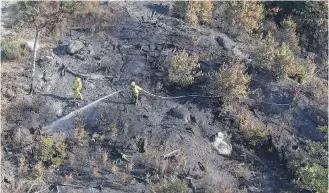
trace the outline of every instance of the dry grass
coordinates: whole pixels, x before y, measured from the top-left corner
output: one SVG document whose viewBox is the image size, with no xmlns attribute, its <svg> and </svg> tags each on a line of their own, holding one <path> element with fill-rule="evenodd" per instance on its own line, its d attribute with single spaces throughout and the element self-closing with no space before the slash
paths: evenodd
<svg viewBox="0 0 329 193">
<path fill-rule="evenodd" d="M 244 164 L 241 164 L 237 165 L 236 169 L 235 170 L 235 174 L 237 178 L 240 178 L 245 180 L 249 180 L 251 177 L 251 172 L 249 168 L 249 165 L 242 163 Z"/>
<path fill-rule="evenodd" d="M 318 77 L 313 77 L 313 78 L 306 80 L 305 84 L 303 84 L 302 89 L 305 94 L 310 97 L 313 101 L 309 104 L 311 109 L 314 109 L 319 114 L 319 118 L 327 120 L 328 106 L 328 84 L 325 80 Z"/>
<path fill-rule="evenodd" d="M 116 174 L 117 173 L 119 169 L 115 163 L 113 163 L 110 165 L 110 169 L 113 174 Z"/>
<path fill-rule="evenodd" d="M 111 127 L 111 138 L 114 142 L 117 138 L 117 128 L 116 124 L 112 124 Z"/>
<path fill-rule="evenodd" d="M 101 11 L 99 4 L 99 1 L 84 1 L 83 4 L 83 12 L 88 13 L 96 13 L 100 14 L 102 13 L 102 9 Z"/>
<path fill-rule="evenodd" d="M 143 156 L 135 156 L 133 159 L 132 163 L 135 165 L 143 165 L 145 166 L 147 171 L 153 171 L 160 176 L 164 176 L 168 174 L 170 174 L 169 175 L 178 171 L 186 171 L 186 167 L 188 160 L 186 153 L 179 151 L 173 155 L 169 158 L 162 157 L 172 151 L 167 150 L 166 152 L 156 149 L 149 147 L 147 152 L 144 153 Z"/>
<path fill-rule="evenodd" d="M 246 143 L 254 147 L 258 147 L 262 145 L 267 139 L 267 135 L 268 137 L 270 129 L 267 129 L 263 122 L 254 116 L 251 111 L 249 111 L 247 107 L 244 107 L 235 105 L 231 105 L 226 109 L 231 116 L 237 121 L 239 128 L 240 131 L 242 135 L 245 139 Z"/>
<path fill-rule="evenodd" d="M 134 167 L 134 163 L 129 161 L 126 166 L 126 169 L 129 174 L 133 169 Z"/>
<path fill-rule="evenodd" d="M 165 179 L 162 179 L 159 184 L 158 184 L 154 187 L 150 188 L 152 189 L 152 192 L 161 193 L 188 193 L 189 191 L 188 187 L 186 182 L 175 178 L 169 181 Z"/>
<path fill-rule="evenodd" d="M 235 179 L 232 175 L 229 174 L 224 172 L 225 173 L 217 174 L 211 173 L 206 176 L 203 181 L 204 187 L 207 193 L 234 193 L 236 189 L 237 183 Z"/>
<path fill-rule="evenodd" d="M 307 58 L 307 72 L 308 76 L 313 76 L 317 67 L 316 63 L 315 62 L 315 58 L 310 56 L 310 57 Z"/>
<path fill-rule="evenodd" d="M 74 123 L 75 129 L 75 135 L 79 140 L 83 139 L 86 135 L 85 126 L 83 121 L 84 117 L 83 119 L 83 113 L 81 112 L 77 112 L 76 116 L 75 117 L 75 125 Z"/>
<path fill-rule="evenodd" d="M 103 164 L 106 164 L 108 160 L 108 153 L 107 152 L 103 152 L 102 156 L 102 160 Z"/>
<path fill-rule="evenodd" d="M 3 52 L 5 57 L 10 60 L 17 60 L 23 57 L 28 55 L 28 51 L 25 48 L 25 42 L 23 39 L 17 38 L 13 38 L 11 39 L 5 39 L 1 41 L 1 45 L 2 49 L 1 49 Z"/>
</svg>

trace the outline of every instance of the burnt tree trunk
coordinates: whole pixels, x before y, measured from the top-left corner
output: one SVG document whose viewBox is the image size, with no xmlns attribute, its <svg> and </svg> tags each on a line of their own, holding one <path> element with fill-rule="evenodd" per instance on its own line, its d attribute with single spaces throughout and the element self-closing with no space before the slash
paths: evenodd
<svg viewBox="0 0 329 193">
<path fill-rule="evenodd" d="M 36 61 L 37 48 L 38 38 L 39 40 L 39 35 L 41 30 L 40 26 L 36 25 L 36 33 L 33 49 L 33 57 L 32 70 L 32 74 L 31 81 L 30 90 L 29 94 L 33 95 L 34 91 L 35 93 L 34 86 L 34 81 Z"/>
</svg>

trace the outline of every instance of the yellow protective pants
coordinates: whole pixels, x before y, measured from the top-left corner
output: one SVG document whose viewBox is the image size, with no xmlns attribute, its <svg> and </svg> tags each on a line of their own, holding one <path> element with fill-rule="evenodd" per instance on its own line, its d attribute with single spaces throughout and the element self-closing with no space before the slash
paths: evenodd
<svg viewBox="0 0 329 193">
<path fill-rule="evenodd" d="M 83 100 L 83 98 L 80 92 L 80 90 L 75 90 L 74 93 L 74 98 L 76 99 L 77 98 L 81 98 L 79 99 Z"/>
</svg>

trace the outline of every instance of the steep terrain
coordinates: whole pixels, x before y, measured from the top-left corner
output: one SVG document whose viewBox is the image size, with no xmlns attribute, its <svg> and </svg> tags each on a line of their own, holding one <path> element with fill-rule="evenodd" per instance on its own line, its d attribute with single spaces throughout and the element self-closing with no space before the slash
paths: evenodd
<svg viewBox="0 0 329 193">
<path fill-rule="evenodd" d="M 293 191 L 292 178 L 283 164 L 280 156 L 282 151 L 298 151 L 298 146 L 310 139 L 323 142 L 323 136 L 315 127 L 327 124 L 327 104 L 318 104 L 303 92 L 303 87 L 290 80 L 285 79 L 272 83 L 268 74 L 255 67 L 252 46 L 245 42 L 239 42 L 220 32 L 206 27 L 190 27 L 184 22 L 169 15 L 171 3 L 157 2 L 112 2 L 102 5 L 102 9 L 111 13 L 111 21 L 104 30 L 96 31 L 82 26 L 73 28 L 59 38 L 50 51 L 41 48 L 37 62 L 36 87 L 37 94 L 28 96 L 30 72 L 29 62 L 23 60 L 21 64 L 2 63 L 2 87 L 1 92 L 4 123 L 2 129 L 2 189 L 7 192 L 86 192 L 153 192 L 163 184 L 163 179 L 178 179 L 187 184 L 189 192 L 209 192 L 213 189 L 218 192 L 270 192 Z M 236 107 L 248 112 L 254 118 L 261 121 L 269 132 L 264 138 L 264 144 L 257 148 L 250 146 L 239 130 L 237 121 L 227 116 L 216 98 L 190 97 L 175 99 L 165 99 L 142 92 L 140 103 L 136 106 L 131 103 L 130 82 L 134 81 L 146 91 L 159 96 L 206 95 L 202 91 L 202 80 L 187 88 L 178 89 L 168 84 L 167 73 L 169 59 L 174 53 L 183 49 L 199 54 L 212 55 L 201 60 L 201 68 L 204 72 L 218 69 L 221 64 L 232 58 L 238 58 L 244 61 L 252 77 L 249 90 L 262 90 L 260 99 L 251 94 L 245 102 Z M 66 153 L 58 168 L 50 167 L 42 171 L 42 180 L 39 181 L 24 177 L 35 170 L 36 155 L 34 146 L 44 139 L 41 135 L 66 144 Z M 212 145 L 211 137 L 220 132 L 225 133 L 225 142 L 232 146 L 232 153 L 228 156 L 221 155 Z M 82 77 L 84 101 L 72 99 L 72 88 L 75 77 Z M 293 90 L 300 88 L 301 92 L 293 109 L 290 105 L 294 98 Z M 83 107 L 116 91 L 121 91 L 85 108 Z M 71 54 L 66 51 L 73 46 L 77 51 Z M 26 157 L 23 166 L 18 167 L 22 157 Z M 288 129 L 287 123 L 291 124 L 293 129 Z"/>
</svg>

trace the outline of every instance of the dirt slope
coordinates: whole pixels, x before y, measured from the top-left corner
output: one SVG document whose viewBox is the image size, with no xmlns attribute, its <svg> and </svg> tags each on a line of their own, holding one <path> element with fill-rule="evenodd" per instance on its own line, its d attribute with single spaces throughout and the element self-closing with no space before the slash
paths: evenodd
<svg viewBox="0 0 329 193">
<path fill-rule="evenodd" d="M 186 98 L 175 100 L 164 100 L 142 93 L 141 101 L 136 107 L 130 102 L 129 82 L 135 81 L 147 91 L 162 96 L 172 96 L 194 94 L 198 93 L 198 88 L 176 90 L 168 86 L 166 69 L 169 57 L 177 50 L 183 49 L 201 54 L 216 50 L 223 61 L 231 57 L 238 57 L 252 65 L 252 59 L 249 55 L 247 46 L 236 46 L 229 50 L 217 42 L 217 38 L 221 36 L 234 43 L 229 37 L 213 30 L 192 28 L 182 21 L 169 16 L 170 3 L 148 2 L 112 2 L 102 7 L 106 11 L 110 11 L 114 16 L 106 30 L 94 33 L 87 29 L 77 28 L 62 36 L 57 44 L 53 45 L 52 54 L 41 51 L 37 66 L 37 94 L 32 97 L 25 95 L 28 90 L 29 70 L 28 62 L 18 65 L 16 70 L 12 67 L 4 66 L 2 72 L 2 102 L 7 104 L 5 132 L 2 143 L 3 148 L 2 177 L 2 189 L 11 192 L 26 192 L 34 182 L 22 178 L 24 171 L 16 166 L 21 155 L 33 155 L 33 147 L 24 145 L 39 139 L 41 133 L 60 141 L 65 139 L 69 147 L 66 157 L 58 169 L 50 169 L 45 172 L 44 183 L 37 183 L 32 192 L 46 188 L 46 192 L 132 192 L 150 192 L 158 184 L 160 176 L 168 179 L 170 175 L 189 181 L 190 192 L 207 192 L 206 185 L 212 183 L 221 193 L 230 188 L 232 192 L 279 192 L 283 190 L 291 190 L 291 178 L 280 164 L 277 152 L 266 153 L 261 150 L 254 152 L 245 147 L 239 139 L 239 135 L 235 134 L 236 126 L 232 120 L 219 119 L 220 105 L 215 101 L 202 98 Z M 292 100 L 291 92 L 296 84 L 285 81 L 281 84 L 270 85 L 260 84 L 255 81 L 265 77 L 260 72 L 250 86 L 263 87 L 265 100 L 275 103 L 288 103 Z M 307 135 L 319 140 L 322 136 L 314 131 L 316 126 L 326 121 L 315 120 L 313 115 L 305 115 L 308 109 L 297 109 L 295 114 L 301 121 L 296 121 L 297 135 L 302 138 Z M 256 113 L 263 120 L 274 126 L 280 125 L 281 116 L 289 112 L 288 108 L 250 101 L 250 106 L 260 105 Z M 227 157 L 219 155 L 212 147 L 209 137 L 220 131 L 226 134 L 225 140 L 233 146 L 232 155 Z M 75 77 L 81 77 L 84 87 L 82 91 L 85 101 L 72 100 L 72 88 Z M 69 113 L 79 109 L 102 97 L 122 89 L 123 91 L 79 112 L 65 120 L 52 124 Z M 187 122 L 171 115 L 168 111 L 179 106 L 185 107 L 190 114 Z M 290 132 L 282 131 L 282 136 L 277 141 L 275 145 L 298 142 Z M 68 46 L 75 40 L 83 42 L 84 48 L 70 56 L 66 51 Z M 72 138 L 81 125 L 86 132 L 83 143 Z M 250 166 L 250 170 L 238 174 L 237 169 L 246 165 Z M 178 155 L 165 158 L 163 156 L 178 149 Z M 210 61 L 201 68 L 212 68 Z M 195 35 L 198 40 L 197 46 L 192 42 Z M 302 130 L 306 124 L 312 131 Z M 17 147 L 25 146 L 23 151 L 17 151 Z M 135 163 L 129 170 L 128 163 Z M 214 64 L 214 69 L 218 68 L 218 64 Z M 121 153 L 127 156 L 126 160 Z"/>
</svg>

